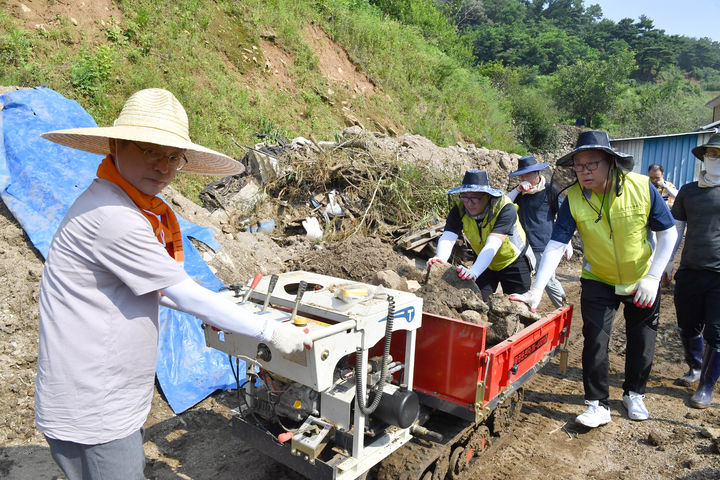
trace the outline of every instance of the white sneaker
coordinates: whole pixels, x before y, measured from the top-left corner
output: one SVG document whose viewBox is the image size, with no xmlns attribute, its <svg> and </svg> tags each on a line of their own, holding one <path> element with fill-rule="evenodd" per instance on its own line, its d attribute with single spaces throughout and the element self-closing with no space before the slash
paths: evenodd
<svg viewBox="0 0 720 480">
<path fill-rule="evenodd" d="M 629 395 L 623 395 L 623 404 L 627 410 L 630 419 L 638 421 L 646 420 L 649 418 L 649 414 L 643 400 L 645 395 L 629 391 Z"/>
<path fill-rule="evenodd" d="M 575 422 L 579 424 L 590 428 L 594 428 L 611 422 L 610 408 L 600 405 L 598 400 L 585 400 L 585 404 L 588 406 L 584 413 L 576 417 Z"/>
</svg>

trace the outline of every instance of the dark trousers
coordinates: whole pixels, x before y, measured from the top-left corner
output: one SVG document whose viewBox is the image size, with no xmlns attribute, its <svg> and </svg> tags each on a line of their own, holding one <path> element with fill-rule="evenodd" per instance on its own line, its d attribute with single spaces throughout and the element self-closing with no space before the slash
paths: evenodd
<svg viewBox="0 0 720 480">
<path fill-rule="evenodd" d="M 674 300 L 679 328 L 681 337 L 686 338 L 696 337 L 701 334 L 712 349 L 720 349 L 720 273 L 707 270 L 696 270 L 682 269 L 675 274 L 675 281 Z"/>
<path fill-rule="evenodd" d="M 620 304 L 624 304 L 624 316 L 626 324 L 626 338 L 625 379 L 623 383 L 624 395 L 631 391 L 644 395 L 652 364 L 659 317 L 659 288 L 655 302 L 651 308 L 640 308 L 633 305 L 633 295 L 626 296 L 616 295 L 613 286 L 589 279 L 581 279 L 581 306 L 583 321 L 582 329 L 584 340 L 582 357 L 583 379 L 586 400 L 598 400 L 607 407 L 609 399 L 609 362 L 608 347 L 615 316 Z"/>
<path fill-rule="evenodd" d="M 483 299 L 487 301 L 488 297 L 497 290 L 498 284 L 502 284 L 503 294 L 523 293 L 529 290 L 531 286 L 531 269 L 527 257 L 522 253 L 515 261 L 500 271 L 493 271 L 488 268 L 476 279 L 476 283 L 481 291 Z"/>
</svg>

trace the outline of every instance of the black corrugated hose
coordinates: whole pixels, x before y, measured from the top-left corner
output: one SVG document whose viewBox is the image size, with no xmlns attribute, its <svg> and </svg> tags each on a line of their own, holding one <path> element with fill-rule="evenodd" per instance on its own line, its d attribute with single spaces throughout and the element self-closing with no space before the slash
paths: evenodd
<svg viewBox="0 0 720 480">
<path fill-rule="evenodd" d="M 377 408 L 381 400 L 387 374 L 388 360 L 390 353 L 390 349 L 395 308 L 394 297 L 388 295 L 388 311 L 387 316 L 381 374 L 379 382 L 373 387 L 374 393 L 374 397 L 370 405 L 366 406 L 365 399 L 361 393 L 361 369 L 362 349 L 358 347 L 356 350 L 355 379 L 357 402 L 359 410 L 366 416 L 371 415 Z"/>
</svg>

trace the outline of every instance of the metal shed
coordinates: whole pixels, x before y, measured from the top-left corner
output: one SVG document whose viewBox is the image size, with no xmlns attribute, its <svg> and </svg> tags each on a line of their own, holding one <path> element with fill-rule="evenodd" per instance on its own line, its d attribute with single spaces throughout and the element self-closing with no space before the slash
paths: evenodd
<svg viewBox="0 0 720 480">
<path fill-rule="evenodd" d="M 659 164 L 664 168 L 664 177 L 671 182 L 678 188 L 687 183 L 697 180 L 702 164 L 691 152 L 692 148 L 705 143 L 710 136 L 719 129 L 707 126 L 697 131 L 677 134 L 617 139 L 611 140 L 612 147 L 616 150 L 633 155 L 635 162 L 633 170 L 638 173 L 647 174 L 648 165 Z"/>
</svg>

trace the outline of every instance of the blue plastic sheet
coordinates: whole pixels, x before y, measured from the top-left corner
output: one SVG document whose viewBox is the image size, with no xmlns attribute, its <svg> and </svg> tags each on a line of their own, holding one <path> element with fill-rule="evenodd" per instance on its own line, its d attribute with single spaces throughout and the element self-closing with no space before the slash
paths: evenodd
<svg viewBox="0 0 720 480">
<path fill-rule="evenodd" d="M 46 257 L 53 236 L 64 215 L 74 201 L 94 179 L 101 156 L 61 146 L 40 138 L 41 133 L 60 129 L 97 126 L 91 116 L 76 102 L 68 99 L 50 89 L 39 87 L 11 92 L 0 97 L 0 196 L 40 253 Z M 226 389 L 235 385 L 227 355 L 206 347 L 200 321 L 190 315 L 161 307 L 158 357 L 156 373 L 163 392 L 172 409 L 177 413 L 182 412 L 200 401 L 217 389 Z M 178 216 L 182 232 L 185 255 L 185 269 L 191 277 L 207 288 L 217 292 L 223 285 L 210 270 L 187 237 L 196 238 L 216 250 L 220 247 L 209 229 L 190 223 Z M 244 366 L 241 362 L 240 374 L 244 378 Z"/>
</svg>

